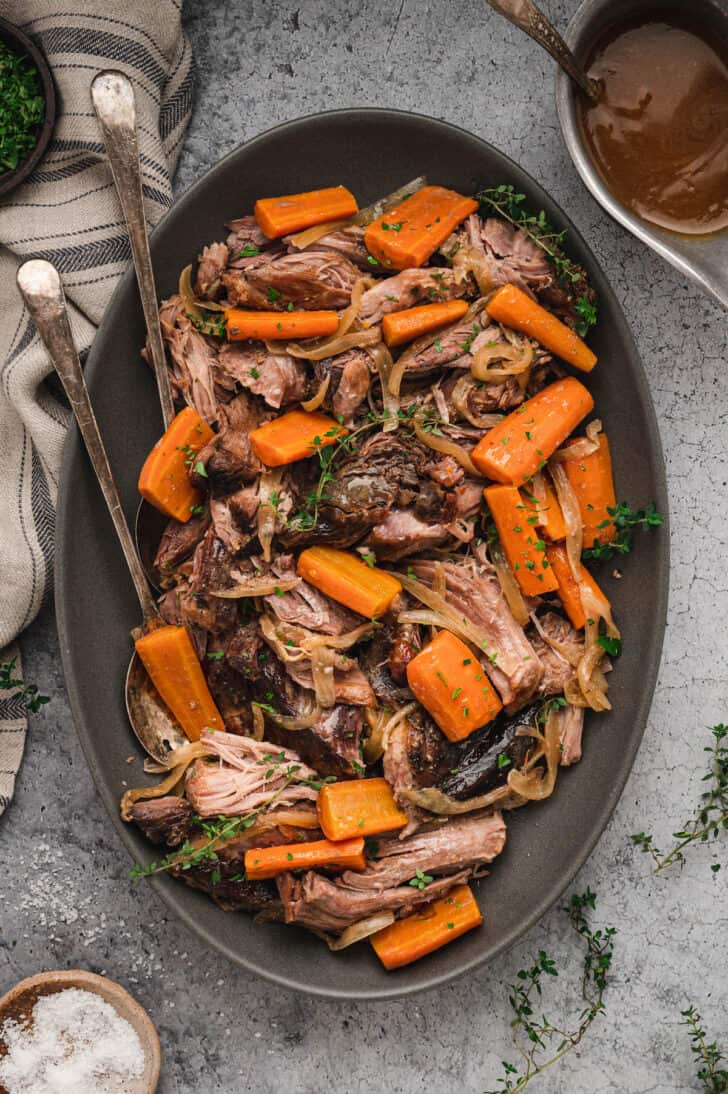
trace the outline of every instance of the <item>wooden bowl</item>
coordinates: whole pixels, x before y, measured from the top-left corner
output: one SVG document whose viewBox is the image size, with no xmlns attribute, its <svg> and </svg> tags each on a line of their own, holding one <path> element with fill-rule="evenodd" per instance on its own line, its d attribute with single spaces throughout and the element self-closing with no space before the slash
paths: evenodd
<svg viewBox="0 0 728 1094">
<path fill-rule="evenodd" d="M 145 1070 L 139 1078 L 127 1082 L 128 1094 L 154 1094 L 157 1088 L 161 1065 L 161 1047 L 156 1027 L 144 1009 L 124 988 L 110 979 L 82 970 L 58 970 L 38 973 L 21 981 L 0 998 L 0 1025 L 8 1018 L 17 1018 L 30 1012 L 39 998 L 70 988 L 76 988 L 95 993 L 112 1006 L 120 1016 L 129 1022 L 141 1040 L 145 1061 Z M 0 1084 L 0 1094 L 7 1094 L 6 1089 Z M 0 1055 L 5 1050 L 0 1038 Z"/>
<path fill-rule="evenodd" d="M 7 20 L 0 18 L 0 40 L 16 53 L 28 55 L 39 74 L 45 103 L 45 112 L 44 119 L 38 128 L 35 146 L 14 170 L 0 173 L 0 197 L 4 196 L 24 181 L 34 169 L 46 151 L 51 139 L 57 115 L 56 92 L 50 68 L 40 50 L 28 36 Z"/>
</svg>

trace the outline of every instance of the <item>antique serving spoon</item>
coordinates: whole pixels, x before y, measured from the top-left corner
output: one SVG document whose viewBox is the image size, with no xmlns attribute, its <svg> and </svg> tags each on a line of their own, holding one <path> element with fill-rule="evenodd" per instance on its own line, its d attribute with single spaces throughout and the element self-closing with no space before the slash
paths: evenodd
<svg viewBox="0 0 728 1094">
<path fill-rule="evenodd" d="M 18 286 L 68 398 L 111 517 L 139 602 L 142 614 L 142 630 L 146 631 L 162 623 L 123 513 L 120 499 L 90 400 L 77 352 L 72 338 L 63 290 L 57 269 L 45 260 L 33 259 L 24 263 L 17 271 Z M 126 706 L 132 728 L 140 744 L 153 759 L 164 764 L 170 750 L 186 743 L 187 739 L 155 691 L 138 656 L 134 653 L 127 673 L 125 690 Z"/>
<path fill-rule="evenodd" d="M 128 230 L 136 276 L 148 334 L 148 340 L 165 429 L 169 426 L 175 414 L 174 405 L 159 318 L 158 302 L 143 205 L 143 194 L 136 126 L 134 92 L 132 82 L 122 73 L 108 69 L 98 74 L 91 83 L 91 98 L 102 132 L 116 190 Z M 135 521 L 135 536 L 137 549 L 146 577 L 155 588 L 159 588 L 159 578 L 153 561 L 168 518 L 143 498 L 138 505 Z"/>
<path fill-rule="evenodd" d="M 601 95 L 601 88 L 599 82 L 589 77 L 578 63 L 574 55 L 561 36 L 532 0 L 486 0 L 493 9 L 531 37 L 553 57 L 569 77 L 592 102 L 597 102 Z"/>
</svg>

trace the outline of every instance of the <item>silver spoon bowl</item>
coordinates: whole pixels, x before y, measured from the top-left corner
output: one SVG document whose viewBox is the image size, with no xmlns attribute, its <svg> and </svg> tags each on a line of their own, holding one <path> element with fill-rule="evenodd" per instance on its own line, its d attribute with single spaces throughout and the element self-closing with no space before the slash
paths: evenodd
<svg viewBox="0 0 728 1094">
<path fill-rule="evenodd" d="M 63 290 L 57 270 L 48 261 L 33 259 L 24 263 L 17 271 L 18 286 L 66 394 L 80 431 L 115 529 L 139 602 L 142 618 L 141 627 L 131 633 L 134 637 L 162 622 L 124 516 L 118 492 L 90 400 L 77 352 L 72 338 Z M 136 653 L 134 653 L 128 670 L 126 684 L 126 706 L 132 728 L 140 744 L 153 759 L 164 764 L 171 749 L 186 743 L 187 738 L 154 689 Z"/>
</svg>

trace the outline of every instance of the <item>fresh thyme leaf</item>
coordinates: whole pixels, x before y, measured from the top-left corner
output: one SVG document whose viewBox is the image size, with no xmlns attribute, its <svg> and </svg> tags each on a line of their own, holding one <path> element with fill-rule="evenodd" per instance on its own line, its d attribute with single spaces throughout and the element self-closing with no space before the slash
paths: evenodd
<svg viewBox="0 0 728 1094">
<path fill-rule="evenodd" d="M 542 950 L 530 968 L 520 970 L 515 981 L 509 988 L 509 1001 L 515 1017 L 512 1022 L 513 1043 L 520 1056 L 520 1067 L 506 1061 L 502 1061 L 503 1073 L 499 1080 L 500 1085 L 485 1094 L 515 1094 L 524 1090 L 531 1080 L 564 1057 L 581 1042 L 596 1018 L 605 1011 L 604 998 L 608 983 L 614 948 L 615 928 L 592 930 L 589 914 L 596 908 L 596 896 L 589 888 L 581 895 L 573 894 L 567 911 L 571 925 L 586 947 L 583 964 L 582 991 L 584 1006 L 574 1023 L 574 1029 L 565 1029 L 555 1025 L 544 1015 L 536 1011 L 543 994 L 545 977 L 559 975 L 555 962 Z"/>
<path fill-rule="evenodd" d="M 525 207 L 526 196 L 516 191 L 515 186 L 502 184 L 496 187 L 484 189 L 476 195 L 481 204 L 524 232 L 545 254 L 555 269 L 558 280 L 575 302 L 574 307 L 578 317 L 577 332 L 582 338 L 597 321 L 597 310 L 592 300 L 585 270 L 566 256 L 562 248 L 567 232 L 556 232 L 543 210 L 533 213 Z"/>
<path fill-rule="evenodd" d="M 606 509 L 612 520 L 606 524 L 613 522 L 616 532 L 615 537 L 609 542 L 597 545 L 584 551 L 583 558 L 588 559 L 606 560 L 618 555 L 624 555 L 630 552 L 633 546 L 635 528 L 641 527 L 645 529 L 662 526 L 663 520 L 652 502 L 645 509 L 633 510 L 625 501 L 615 507 Z"/>
<path fill-rule="evenodd" d="M 706 1094 L 724 1094 L 728 1089 L 728 1068 L 720 1066 L 722 1062 L 728 1063 L 728 1059 L 719 1049 L 716 1041 L 708 1042 L 706 1030 L 702 1026 L 702 1016 L 692 1004 L 680 1012 L 683 1020 L 679 1024 L 688 1027 L 691 1044 L 691 1051 L 695 1058 L 695 1062 L 700 1065 L 697 1075 Z"/>
<path fill-rule="evenodd" d="M 603 635 L 598 637 L 597 641 L 599 646 L 603 648 L 610 656 L 615 657 L 620 655 L 622 651 L 622 644 L 620 639 Z"/>
<path fill-rule="evenodd" d="M 722 831 L 728 830 L 728 725 L 721 723 L 709 728 L 714 739 L 712 744 L 703 749 L 710 754 L 709 768 L 702 781 L 710 784 L 708 789 L 702 795 L 692 817 L 673 836 L 676 842 L 665 855 L 654 843 L 653 836 L 643 832 L 632 834 L 630 840 L 643 853 L 650 854 L 655 864 L 655 874 L 676 863 L 684 866 L 686 848 L 695 843 L 704 843 L 711 839 L 716 839 Z"/>
<path fill-rule="evenodd" d="M 40 694 L 37 686 L 25 684 L 22 679 L 15 677 L 17 658 L 8 662 L 0 663 L 0 691 L 21 688 L 16 697 L 25 709 L 37 714 L 41 706 L 50 702 L 49 697 Z"/>
</svg>

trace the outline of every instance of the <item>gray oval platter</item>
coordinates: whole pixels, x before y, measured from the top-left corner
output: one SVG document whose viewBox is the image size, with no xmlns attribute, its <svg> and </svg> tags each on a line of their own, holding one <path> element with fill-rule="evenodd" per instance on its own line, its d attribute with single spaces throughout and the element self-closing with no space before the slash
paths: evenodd
<svg viewBox="0 0 728 1094">
<path fill-rule="evenodd" d="M 335 955 L 306 931 L 276 925 L 256 926 L 246 913 L 223 913 L 209 899 L 166 876 L 150 882 L 172 912 L 206 942 L 244 968 L 289 988 L 329 997 L 371 999 L 400 996 L 441 984 L 478 967 L 520 936 L 556 901 L 594 846 L 618 802 L 644 731 L 659 664 L 665 621 L 668 581 L 668 527 L 639 538 L 618 582 L 609 577 L 614 564 L 605 564 L 602 576 L 623 633 L 624 651 L 610 680 L 611 713 L 587 718 L 583 762 L 562 772 L 552 799 L 509 814 L 507 849 L 477 888 L 485 925 L 433 955 L 395 973 L 385 973 L 366 943 Z M 620 306 L 587 245 L 565 215 L 533 179 L 499 151 L 469 133 L 436 120 L 404 112 L 366 109 L 331 112 L 286 123 L 237 148 L 187 191 L 153 233 L 152 250 L 160 296 L 175 292 L 179 273 L 207 242 L 224 237 L 223 221 L 250 211 L 257 196 L 301 191 L 343 182 L 365 204 L 420 174 L 466 193 L 503 182 L 512 183 L 560 229 L 566 227 L 568 253 L 586 266 L 599 300 L 599 322 L 589 338 L 600 362 L 587 381 L 612 444 L 618 496 L 637 507 L 653 501 L 667 517 L 666 483 L 657 423 L 644 372 Z M 77 729 L 98 790 L 133 860 L 150 861 L 153 849 L 138 831 L 119 820 L 118 803 L 125 782 L 139 777 L 141 759 L 129 766 L 126 757 L 140 752 L 126 720 L 123 692 L 132 629 L 138 622 L 138 606 L 105 509 L 75 427 L 67 440 L 60 496 L 56 566 L 56 600 L 64 670 Z M 85 374 L 129 520 L 137 505 L 136 479 L 144 457 L 162 430 L 152 373 L 139 358 L 145 330 L 132 272 L 126 274 L 113 297 L 88 359 Z"/>
</svg>

